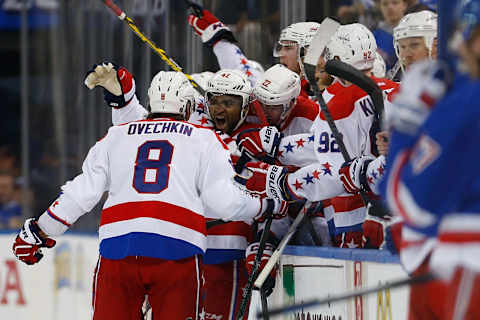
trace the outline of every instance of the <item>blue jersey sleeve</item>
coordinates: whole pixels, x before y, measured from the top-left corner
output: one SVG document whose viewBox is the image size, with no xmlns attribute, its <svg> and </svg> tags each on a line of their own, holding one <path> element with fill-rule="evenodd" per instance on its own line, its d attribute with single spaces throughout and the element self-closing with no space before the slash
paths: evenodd
<svg viewBox="0 0 480 320">
<path fill-rule="evenodd" d="M 387 164 L 387 178 L 382 183 L 381 188 L 382 194 L 390 207 L 404 218 L 406 223 L 428 236 L 434 235 L 439 221 L 443 215 L 464 210 L 469 211 L 480 209 L 480 200 L 480 184 L 473 170 L 480 155 L 477 139 L 480 134 L 480 102 L 474 98 L 475 90 L 479 90 L 479 85 L 471 84 L 457 88 L 435 107 L 417 137 L 413 138 L 397 132 L 392 132 L 392 139 Z"/>
</svg>

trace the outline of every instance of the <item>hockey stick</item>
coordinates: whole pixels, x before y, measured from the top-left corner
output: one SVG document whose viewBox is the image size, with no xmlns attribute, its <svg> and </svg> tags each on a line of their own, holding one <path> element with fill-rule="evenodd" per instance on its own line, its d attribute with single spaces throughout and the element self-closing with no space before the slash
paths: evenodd
<svg viewBox="0 0 480 320">
<path fill-rule="evenodd" d="M 387 71 L 386 75 L 385 76 L 387 79 L 392 80 L 396 76 L 398 72 L 401 68 L 401 65 L 400 58 L 391 69 Z"/>
<path fill-rule="evenodd" d="M 383 118 L 384 108 L 384 101 L 383 92 L 373 80 L 357 69 L 339 60 L 331 60 L 326 63 L 325 68 L 326 72 L 332 75 L 339 77 L 356 85 L 366 92 L 371 97 L 374 108 L 374 118 L 371 129 L 375 133 L 379 132 L 381 127 L 381 119 Z M 373 147 L 373 153 L 378 155 L 378 151 L 375 144 Z M 372 137 L 376 135 L 371 134 Z"/>
<path fill-rule="evenodd" d="M 307 79 L 319 103 L 328 125 L 345 161 L 348 162 L 351 158 L 344 144 L 342 135 L 339 131 L 324 100 L 321 92 L 315 79 L 315 71 L 317 63 L 324 49 L 334 32 L 325 33 L 321 25 L 311 43 L 305 59 L 304 68 Z M 369 94 L 376 105 L 378 105 L 379 112 L 383 112 L 383 95 L 377 85 L 369 77 L 340 61 L 331 60 L 326 63 L 325 70 L 330 73 L 328 70 L 337 72 L 342 78 L 358 85 Z M 384 216 L 388 213 L 379 205 L 378 201 L 372 201 L 364 190 L 360 190 L 360 195 L 365 205 L 372 202 L 372 215 Z M 322 23 L 327 22 L 333 25 L 337 24 L 337 29 L 339 24 L 331 19 L 327 18 Z M 380 118 L 379 114 L 377 114 L 378 122 Z M 326 21 L 328 19 L 333 22 Z"/>
<path fill-rule="evenodd" d="M 313 203 L 308 200 L 300 211 L 295 219 L 290 226 L 287 232 L 281 241 L 263 269 L 258 276 L 254 283 L 254 287 L 260 289 L 273 268 L 278 261 L 284 250 L 286 246 L 292 237 L 295 233 L 300 223 L 311 213 L 317 208 L 317 203 Z"/>
<path fill-rule="evenodd" d="M 250 300 L 254 282 L 257 276 L 258 270 L 268 236 L 273 219 L 273 212 L 269 212 L 269 216 L 268 216 L 266 221 L 265 226 L 262 232 L 259 243 L 259 247 L 253 264 L 251 274 L 250 274 L 246 285 L 243 291 L 242 298 L 237 316 L 238 320 L 242 319 L 245 313 L 249 300 Z"/>
<path fill-rule="evenodd" d="M 263 319 L 269 320 L 268 307 L 268 305 L 267 296 L 264 288 L 262 288 L 261 290 L 260 288 L 260 293 L 262 309 L 262 315 Z"/>
<path fill-rule="evenodd" d="M 184 73 L 194 88 L 200 95 L 205 96 L 205 91 L 190 75 L 183 72 L 182 68 L 170 57 L 167 54 L 163 49 L 157 47 L 155 43 L 143 35 L 135 23 L 131 18 L 127 16 L 125 12 L 120 9 L 112 0 L 101 0 L 118 18 L 126 23 L 130 29 L 158 55 L 160 56 L 162 60 L 166 62 L 170 67 L 173 71 Z"/>
<path fill-rule="evenodd" d="M 334 296 L 330 296 L 326 298 L 322 299 L 315 299 L 298 304 L 293 305 L 285 307 L 277 308 L 271 310 L 267 313 L 271 316 L 291 312 L 298 310 L 332 303 L 366 295 L 374 293 L 388 289 L 393 289 L 398 288 L 409 285 L 414 285 L 419 284 L 430 281 L 434 279 L 434 276 L 430 273 L 417 276 L 411 277 L 404 279 L 397 280 L 377 286 L 378 287 L 360 289 Z M 263 315 L 259 312 L 256 316 L 260 317 Z"/>
</svg>

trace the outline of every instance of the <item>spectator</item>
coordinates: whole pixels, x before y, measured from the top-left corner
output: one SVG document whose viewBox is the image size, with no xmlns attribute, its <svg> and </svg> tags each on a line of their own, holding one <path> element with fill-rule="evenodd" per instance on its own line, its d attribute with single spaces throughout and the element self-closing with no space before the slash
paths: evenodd
<svg viewBox="0 0 480 320">
<path fill-rule="evenodd" d="M 0 171 L 0 229 L 16 229 L 20 228 L 22 223 L 21 208 L 20 204 L 15 200 L 15 177 L 10 173 L 6 171 Z"/>
<path fill-rule="evenodd" d="M 393 28 L 396 27 L 399 22 L 404 15 L 407 8 L 410 3 L 406 0 L 379 0 L 379 4 L 383 19 L 379 23 L 377 27 L 373 32 L 377 42 L 379 52 L 384 59 L 388 70 L 394 66 L 397 60 L 393 43 Z"/>
<path fill-rule="evenodd" d="M 370 29 L 374 29 L 378 23 L 381 18 L 381 15 L 376 4 L 375 0 L 340 0 L 336 11 L 340 21 L 343 24 L 347 24 L 354 23 L 358 22 L 365 25 Z"/>
</svg>

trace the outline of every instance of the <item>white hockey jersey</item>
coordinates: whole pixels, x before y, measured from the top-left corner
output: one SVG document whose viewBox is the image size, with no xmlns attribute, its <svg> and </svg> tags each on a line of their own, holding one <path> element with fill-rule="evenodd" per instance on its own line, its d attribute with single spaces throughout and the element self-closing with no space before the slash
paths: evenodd
<svg viewBox="0 0 480 320">
<path fill-rule="evenodd" d="M 91 148 L 84 162 L 81 174 L 64 185 L 60 196 L 39 219 L 40 228 L 52 237 L 62 233 L 83 214 L 91 210 L 107 190 L 108 196 L 103 208 L 99 227 L 100 255 L 110 259 L 119 259 L 129 256 L 143 256 L 174 260 L 204 253 L 206 248 L 206 235 L 205 212 L 211 217 L 227 220 L 249 220 L 257 214 L 261 207 L 260 200 L 247 194 L 233 183 L 234 172 L 227 147 L 212 130 L 196 126 L 186 122 L 164 119 L 141 120 L 110 128 L 107 135 Z"/>
<path fill-rule="evenodd" d="M 313 125 L 311 134 L 297 135 L 283 138 L 281 143 L 279 155 L 280 161 L 285 164 L 303 167 L 288 176 L 288 185 L 294 198 L 306 198 L 313 201 L 319 201 L 334 198 L 327 202 L 328 206 L 324 211 L 327 219 L 333 217 L 337 234 L 347 231 L 353 231 L 360 230 L 365 216 L 365 208 L 359 196 L 345 193 L 341 182 L 338 176 L 338 171 L 344 161 L 343 157 L 322 112 L 316 119 Z M 371 154 L 370 129 L 372 125 L 374 110 L 370 97 L 362 90 L 356 86 L 344 86 L 337 80 L 323 92 L 323 96 L 338 129 L 343 135 L 343 140 L 350 157 Z M 399 85 L 389 80 L 371 77 L 383 90 L 388 93 Z"/>
</svg>

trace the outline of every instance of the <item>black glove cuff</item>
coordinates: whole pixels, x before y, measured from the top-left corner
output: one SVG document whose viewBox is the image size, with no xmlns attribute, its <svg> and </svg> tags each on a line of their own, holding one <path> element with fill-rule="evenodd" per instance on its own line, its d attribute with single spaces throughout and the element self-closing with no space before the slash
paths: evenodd
<svg viewBox="0 0 480 320">
<path fill-rule="evenodd" d="M 367 172 L 369 163 L 373 161 L 374 160 L 366 160 L 363 164 L 361 169 L 360 176 L 360 185 L 362 189 L 363 190 L 367 192 L 371 192 L 371 189 L 368 183 L 367 178 Z"/>
<path fill-rule="evenodd" d="M 109 90 L 104 89 L 104 99 L 107 104 L 111 107 L 116 109 L 120 109 L 127 105 L 131 100 L 127 101 L 125 101 L 123 94 L 119 96 L 114 95 L 108 91 Z"/>
<path fill-rule="evenodd" d="M 214 44 L 221 40 L 225 40 L 232 43 L 238 43 L 238 42 L 231 31 L 229 30 L 224 29 L 216 33 L 209 41 L 205 43 L 205 45 L 211 48 L 212 48 Z"/>
</svg>

